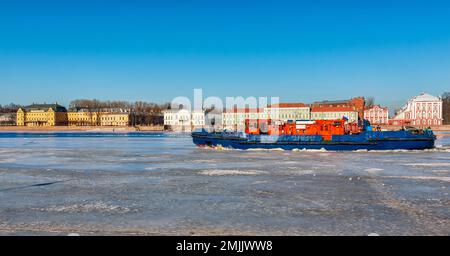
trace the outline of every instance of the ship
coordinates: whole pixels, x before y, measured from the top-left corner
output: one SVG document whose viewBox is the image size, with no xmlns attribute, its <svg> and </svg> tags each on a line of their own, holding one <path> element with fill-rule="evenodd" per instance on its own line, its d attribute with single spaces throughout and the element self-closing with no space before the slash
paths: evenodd
<svg viewBox="0 0 450 256">
<path fill-rule="evenodd" d="M 422 129 L 411 127 L 402 127 L 400 130 L 390 131 L 381 130 L 380 126 L 374 127 L 365 119 L 363 124 L 351 123 L 345 118 L 334 120 L 289 120 L 285 122 L 275 121 L 268 119 L 264 120 L 258 119 L 253 120 L 249 119 L 245 120 L 245 129 L 242 131 L 209 131 L 203 128 L 198 130 L 194 130 L 191 134 L 194 144 L 200 147 L 216 147 L 247 150 L 248 149 L 272 149 L 295 150 L 327 150 L 332 151 L 381 150 L 422 150 L 434 148 L 436 137 L 430 128 Z"/>
</svg>

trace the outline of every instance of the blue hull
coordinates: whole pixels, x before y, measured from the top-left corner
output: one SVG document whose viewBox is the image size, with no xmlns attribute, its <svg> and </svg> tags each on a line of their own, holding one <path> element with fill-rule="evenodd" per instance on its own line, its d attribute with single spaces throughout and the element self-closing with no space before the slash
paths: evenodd
<svg viewBox="0 0 450 256">
<path fill-rule="evenodd" d="M 322 136 L 316 135 L 283 135 L 279 136 L 267 135 L 248 135 L 240 133 L 209 133 L 204 131 L 192 133 L 193 141 L 197 146 L 207 146 L 214 147 L 219 146 L 227 148 L 242 149 L 276 149 L 280 148 L 285 150 L 304 149 L 314 149 L 318 150 L 322 149 L 335 151 L 354 150 L 417 150 L 430 149 L 434 148 L 435 137 L 431 130 L 427 130 L 420 134 L 416 134 L 410 131 L 373 131 L 352 135 L 334 135 L 331 140 L 327 141 L 322 140 Z"/>
</svg>

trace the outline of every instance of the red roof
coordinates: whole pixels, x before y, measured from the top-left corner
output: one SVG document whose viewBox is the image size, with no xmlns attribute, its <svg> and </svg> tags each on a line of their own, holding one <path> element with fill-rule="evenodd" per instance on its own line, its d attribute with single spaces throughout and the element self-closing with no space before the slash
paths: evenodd
<svg viewBox="0 0 450 256">
<path fill-rule="evenodd" d="M 244 112 L 253 113 L 264 112 L 264 110 L 262 109 L 256 109 L 248 108 L 250 109 L 241 108 L 237 108 L 235 109 L 224 109 L 224 113 L 246 113 Z"/>
<path fill-rule="evenodd" d="M 311 112 L 347 112 L 352 111 L 356 112 L 356 110 L 354 108 L 350 107 L 336 107 L 322 106 L 318 106 L 316 107 L 311 107 Z"/>
<path fill-rule="evenodd" d="M 301 107 L 305 107 L 309 106 L 303 103 L 278 103 L 276 104 L 272 104 L 267 107 L 282 108 L 289 108 Z"/>
<path fill-rule="evenodd" d="M 388 108 L 386 107 L 382 107 L 379 105 L 375 105 L 370 108 L 365 108 L 365 110 L 369 110 L 379 108 L 377 109 L 388 110 Z"/>
</svg>

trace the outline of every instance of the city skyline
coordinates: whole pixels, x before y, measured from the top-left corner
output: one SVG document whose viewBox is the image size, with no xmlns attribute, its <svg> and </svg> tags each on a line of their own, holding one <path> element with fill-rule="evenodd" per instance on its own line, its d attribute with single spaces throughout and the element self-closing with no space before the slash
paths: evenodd
<svg viewBox="0 0 450 256">
<path fill-rule="evenodd" d="M 176 101 L 176 97 L 173 102 L 162 102 L 164 103 L 145 101 L 131 101 L 118 99 L 116 100 L 109 100 L 93 99 L 85 98 L 83 99 L 72 99 L 69 103 L 65 104 L 57 101 L 49 102 L 39 102 L 33 101 L 32 103 L 24 104 L 19 104 L 12 102 L 5 104 L 0 103 L 0 106 L 8 106 L 12 104 L 18 106 L 25 107 L 29 106 L 47 104 L 60 105 L 69 109 L 72 103 L 78 101 L 82 100 L 93 101 L 91 100 L 98 101 L 102 104 L 110 102 L 112 103 L 117 102 L 121 104 L 132 104 L 141 103 L 152 104 L 156 104 L 164 109 L 169 106 L 173 104 L 184 105 Z M 370 105 L 366 106 L 367 109 L 371 109 L 373 106 L 377 106 L 388 109 L 389 115 L 395 116 L 397 112 L 402 109 L 408 104 L 410 100 L 416 97 L 416 96 L 412 97 L 401 103 L 401 105 L 393 107 L 386 105 L 381 104 L 373 98 L 370 99 L 364 96 L 350 97 L 348 98 L 356 98 L 361 97 L 365 98 L 366 102 L 370 102 Z M 279 99 L 275 98 L 275 104 L 279 103 L 294 104 L 303 104 L 307 106 L 313 105 L 318 102 L 337 101 L 345 101 L 349 99 L 325 99 L 308 102 L 294 102 L 278 101 Z M 267 105 L 259 105 L 261 102 L 258 103 L 258 99 L 255 97 L 256 103 L 258 109 L 262 109 L 269 106 L 274 103 L 269 101 L 270 99 L 263 100 L 263 102 L 267 101 Z M 249 100 L 252 102 L 251 98 L 254 96 L 249 96 L 248 98 L 244 98 L 240 96 L 235 97 L 231 97 L 232 100 L 236 100 L 240 97 L 245 102 L 238 101 L 243 104 Z M 190 100 L 191 108 L 194 108 L 193 103 L 195 101 L 195 97 L 185 96 L 189 102 Z M 231 109 L 227 104 L 223 103 L 223 109 Z M 202 104 L 204 104 L 204 102 L 209 96 L 201 98 Z M 219 102 L 224 99 L 218 98 Z M 425 93 L 420 93 L 420 95 L 429 93 L 423 92 Z M 441 95 L 437 95 L 438 98 L 441 98 Z M 204 105 L 203 109 L 208 109 Z M 443 94 L 448 93 L 450 92 L 444 92 Z M 216 96 L 212 96 L 213 98 Z"/>
<path fill-rule="evenodd" d="M 360 3 L 350 1 L 338 4 L 324 1 L 320 4 L 258 1 L 245 3 L 200 1 L 188 4 L 176 1 L 168 3 L 151 3 L 135 2 L 127 3 L 94 1 L 90 3 L 81 1 L 60 3 L 52 1 L 35 2 L 19 1 L 14 3 L 5 3 L 0 11 L 0 34 L 3 38 L 0 42 L 0 104 L 16 103 L 26 105 L 35 102 L 56 102 L 66 105 L 76 98 L 96 98 L 103 100 L 149 101 L 159 103 L 167 102 L 178 96 L 192 97 L 193 88 L 204 88 L 205 97 L 268 96 L 279 97 L 281 102 L 312 102 L 322 100 L 339 100 L 357 96 L 374 97 L 377 104 L 393 109 L 403 106 L 408 99 L 423 92 L 438 96 L 450 89 L 450 19 L 448 15 L 450 4 L 443 2 L 398 2 Z"/>
</svg>

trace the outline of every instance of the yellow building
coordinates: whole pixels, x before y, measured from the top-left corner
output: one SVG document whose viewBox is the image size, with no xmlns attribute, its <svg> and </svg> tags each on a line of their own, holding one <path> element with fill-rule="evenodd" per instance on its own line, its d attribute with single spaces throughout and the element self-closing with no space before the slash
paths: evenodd
<svg viewBox="0 0 450 256">
<path fill-rule="evenodd" d="M 68 113 L 68 125 L 71 126 L 96 126 L 100 125 L 100 113 L 96 112 L 78 111 L 71 111 L 69 112 Z"/>
<path fill-rule="evenodd" d="M 129 126 L 129 113 L 100 112 L 76 111 L 69 111 L 68 114 L 68 125 L 71 126 Z"/>
<path fill-rule="evenodd" d="M 129 114 L 127 113 L 101 113 L 100 116 L 100 125 L 103 126 L 128 126 L 129 124 Z"/>
<path fill-rule="evenodd" d="M 56 103 L 54 104 L 34 104 L 23 108 L 19 108 L 17 112 L 16 121 L 18 126 L 63 126 L 68 124 L 67 116 L 67 112 L 66 108 Z"/>
<path fill-rule="evenodd" d="M 19 109 L 18 108 L 16 120 L 18 126 L 97 126 L 129 126 L 129 112 L 107 112 L 107 110 L 91 111 L 80 109 L 72 110 L 68 112 L 65 107 L 55 104 L 35 104 Z"/>
</svg>

